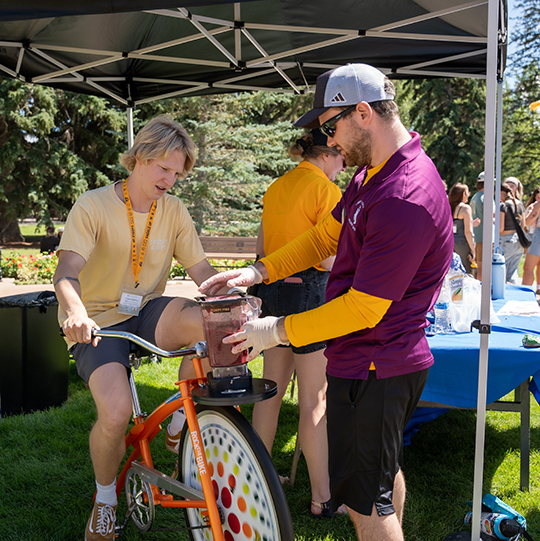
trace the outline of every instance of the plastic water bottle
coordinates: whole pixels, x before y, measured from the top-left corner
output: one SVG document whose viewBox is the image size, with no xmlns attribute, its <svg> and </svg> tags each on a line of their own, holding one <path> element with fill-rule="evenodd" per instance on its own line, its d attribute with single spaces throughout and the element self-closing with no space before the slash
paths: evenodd
<svg viewBox="0 0 540 541">
<path fill-rule="evenodd" d="M 504 253 L 500 247 L 496 247 L 492 260 L 492 299 L 505 299 L 505 293 L 506 271 Z"/>
<path fill-rule="evenodd" d="M 496 539 L 503 540 L 509 540 L 523 531 L 517 521 L 503 514 L 482 512 L 481 515 L 481 531 Z M 465 516 L 465 524 L 472 524 L 472 511 Z"/>
<path fill-rule="evenodd" d="M 448 334 L 452 333 L 452 330 L 450 316 L 450 306 L 451 296 L 448 276 L 445 276 L 442 288 L 434 307 L 434 319 L 433 332 L 436 334 Z"/>
</svg>

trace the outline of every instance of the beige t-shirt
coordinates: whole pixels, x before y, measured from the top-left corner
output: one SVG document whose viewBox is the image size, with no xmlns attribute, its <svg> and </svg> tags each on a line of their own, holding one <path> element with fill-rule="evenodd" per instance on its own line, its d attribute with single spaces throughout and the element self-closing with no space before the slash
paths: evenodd
<svg viewBox="0 0 540 541">
<path fill-rule="evenodd" d="M 122 322 L 132 316 L 118 313 L 118 306 L 123 286 L 133 288 L 135 283 L 131 257 L 131 236 L 126 206 L 116 193 L 113 184 L 86 192 L 76 202 L 69 214 L 58 250 L 74 251 L 85 259 L 86 263 L 79 277 L 82 293 L 82 300 L 90 317 L 102 328 Z M 156 212 L 149 238 L 145 258 L 139 276 L 140 284 L 136 291 L 144 293 L 141 308 L 149 301 L 162 295 L 165 289 L 173 257 L 186 269 L 205 259 L 205 255 L 190 216 L 184 204 L 177 197 L 167 194 L 157 201 Z M 134 213 L 138 255 L 149 213 Z M 59 306 L 59 323 L 63 323 L 67 316 Z"/>
</svg>

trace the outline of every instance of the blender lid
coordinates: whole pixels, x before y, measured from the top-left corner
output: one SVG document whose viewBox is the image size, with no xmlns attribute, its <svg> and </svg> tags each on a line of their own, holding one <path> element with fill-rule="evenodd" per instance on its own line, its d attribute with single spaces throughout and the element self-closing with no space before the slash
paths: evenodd
<svg viewBox="0 0 540 541">
<path fill-rule="evenodd" d="M 239 304 L 244 303 L 249 296 L 245 294 L 224 295 L 212 297 L 195 297 L 195 301 L 202 305 L 209 306 L 233 306 Z"/>
</svg>

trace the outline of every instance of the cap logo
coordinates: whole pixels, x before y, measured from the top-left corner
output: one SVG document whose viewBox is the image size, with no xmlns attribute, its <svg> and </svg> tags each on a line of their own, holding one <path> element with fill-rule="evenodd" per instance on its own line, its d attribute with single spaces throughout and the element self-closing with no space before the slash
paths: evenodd
<svg viewBox="0 0 540 541">
<path fill-rule="evenodd" d="M 331 97 L 330 103 L 341 103 L 346 101 L 344 97 L 341 93 L 342 92 L 338 92 L 332 99 Z"/>
</svg>

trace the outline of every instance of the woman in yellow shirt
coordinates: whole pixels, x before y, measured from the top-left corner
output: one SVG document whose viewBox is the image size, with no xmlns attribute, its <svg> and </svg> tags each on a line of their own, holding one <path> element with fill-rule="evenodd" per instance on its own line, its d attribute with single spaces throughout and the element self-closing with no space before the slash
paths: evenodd
<svg viewBox="0 0 540 541">
<path fill-rule="evenodd" d="M 325 420 L 326 404 L 326 359 L 324 355 L 325 342 L 318 342 L 301 347 L 280 346 L 264 351 L 264 377 L 278 382 L 278 393 L 276 397 L 256 404 L 253 413 L 253 424 L 270 453 L 276 432 L 281 403 L 294 369 L 297 375 L 300 417 L 298 436 L 307 463 L 312 491 L 311 514 L 317 517 L 330 517 L 330 495 L 328 471 L 328 451 Z M 341 191 L 333 182 L 337 174 L 344 169 L 344 161 L 340 151 L 327 146 L 327 139 L 317 128 L 296 141 L 289 149 L 291 158 L 303 160 L 296 168 L 278 179 L 269 187 L 263 199 L 263 214 L 258 238 L 257 253 L 260 258 L 277 250 L 324 219 L 341 199 Z M 333 261 L 332 257 L 311 268 L 271 284 L 260 284 L 257 295 L 263 300 L 263 316 L 282 316 L 307 311 L 323 304 L 326 284 Z"/>
</svg>

